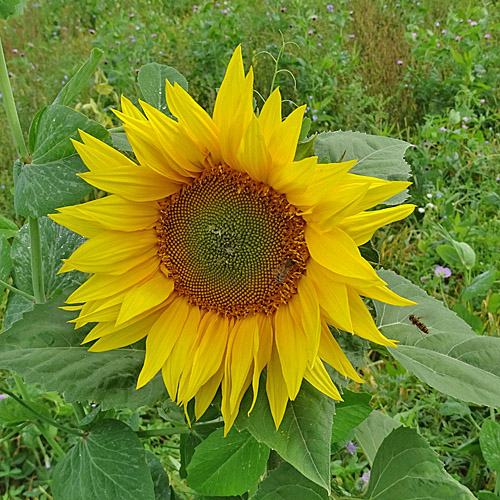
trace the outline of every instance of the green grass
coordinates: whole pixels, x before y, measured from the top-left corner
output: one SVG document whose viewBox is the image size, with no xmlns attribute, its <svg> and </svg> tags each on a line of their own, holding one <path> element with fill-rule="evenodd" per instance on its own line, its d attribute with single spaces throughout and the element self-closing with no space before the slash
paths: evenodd
<svg viewBox="0 0 500 500">
<path fill-rule="evenodd" d="M 135 80 L 139 66 L 152 61 L 175 66 L 189 80 L 190 92 L 205 108 L 211 111 L 229 56 L 241 41 L 246 65 L 253 64 L 256 74 L 256 104 L 269 94 L 275 63 L 263 50 L 276 56 L 284 40 L 286 45 L 276 82 L 283 90 L 285 114 L 304 102 L 309 106 L 306 115 L 313 120 L 312 132 L 350 129 L 404 139 L 416 146 L 406 154 L 413 170 L 410 202 L 419 205 L 413 216 L 378 232 L 374 242 L 381 255 L 381 264 L 412 280 L 452 308 L 463 304 L 462 316 L 484 335 L 500 335 L 499 280 L 473 300 L 461 301 L 462 290 L 480 273 L 496 269 L 500 260 L 500 71 L 500 12 L 494 2 L 484 1 L 480 6 L 464 0 L 386 2 L 359 0 L 335 2 L 333 12 L 317 0 L 259 3 L 241 1 L 192 3 L 151 1 L 125 0 L 119 4 L 105 0 L 85 0 L 81 2 L 30 2 L 23 17 L 0 23 L 0 30 L 23 128 L 27 134 L 33 113 L 52 100 L 94 46 L 106 52 L 94 79 L 82 93 L 75 107 L 107 126 L 119 125 L 109 108 L 117 107 L 121 93 L 136 101 L 140 92 Z M 375 407 L 420 431 L 440 455 L 450 473 L 474 491 L 494 488 L 494 479 L 483 460 L 478 443 L 478 428 L 490 410 L 454 401 L 424 385 L 387 357 L 374 351 L 365 373 L 368 383 L 361 389 L 372 393 Z M 51 452 L 32 424 L 2 429 L 0 440 L 0 493 L 4 499 L 50 498 Z M 13 211 L 12 164 L 17 156 L 10 140 L 4 110 L 0 107 L 0 213 L 22 224 Z M 359 449 L 353 456 L 344 449 L 332 457 L 337 488 L 362 491 L 361 473 L 369 469 Z M 476 253 L 476 265 L 470 270 L 444 263 L 436 249 L 451 238 L 469 244 Z M 157 438 L 150 440 L 184 499 L 190 495 L 177 473 L 178 454 L 175 439 L 160 442 Z M 33 392 L 48 405 L 53 416 L 70 419 L 71 409 L 58 395 Z M 127 415 L 132 425 L 154 424 L 160 417 L 153 412 Z M 451 277 L 441 281 L 433 272 L 438 265 L 451 267 Z"/>
</svg>

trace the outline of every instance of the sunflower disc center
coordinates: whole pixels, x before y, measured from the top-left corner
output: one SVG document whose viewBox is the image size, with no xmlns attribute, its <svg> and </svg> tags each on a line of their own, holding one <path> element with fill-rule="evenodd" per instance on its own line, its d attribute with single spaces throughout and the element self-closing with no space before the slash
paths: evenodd
<svg viewBox="0 0 500 500">
<path fill-rule="evenodd" d="M 161 219 L 157 228 L 159 239 L 159 254 L 175 284 L 175 289 L 179 294 L 187 296 L 190 302 L 209 310 L 214 310 L 226 316 L 242 317 L 255 312 L 272 313 L 296 292 L 298 279 L 304 271 L 308 255 L 304 234 L 305 223 L 285 197 L 265 185 L 252 180 L 249 176 L 224 166 L 217 166 L 207 170 L 190 185 L 161 202 Z"/>
</svg>

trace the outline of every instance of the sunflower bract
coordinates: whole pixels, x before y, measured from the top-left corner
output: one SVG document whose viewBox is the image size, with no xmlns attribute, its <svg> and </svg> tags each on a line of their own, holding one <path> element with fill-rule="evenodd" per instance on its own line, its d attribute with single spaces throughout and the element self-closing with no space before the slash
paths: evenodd
<svg viewBox="0 0 500 500">
<path fill-rule="evenodd" d="M 275 89 L 256 117 L 253 107 L 253 71 L 244 72 L 240 46 L 232 56 L 211 117 L 179 86 L 166 83 L 167 104 L 176 121 L 142 101 L 142 112 L 123 97 L 120 117 L 138 163 L 82 131 L 82 142 L 73 143 L 90 171 L 79 175 L 94 187 L 112 193 L 106 197 L 76 206 L 60 208 L 52 219 L 89 239 L 63 264 L 60 273 L 76 269 L 93 275 L 67 299 L 69 304 L 80 304 L 75 327 L 97 322 L 84 342 L 96 341 L 89 349 L 96 352 L 124 347 L 146 337 L 145 361 L 136 386 L 145 386 L 160 370 L 170 397 L 184 406 L 194 397 L 196 418 L 202 416 L 221 386 L 223 416 L 227 433 L 236 418 L 243 395 L 251 384 L 255 400 L 262 370 L 267 370 L 266 391 L 276 427 L 280 426 L 288 400 L 294 400 L 304 379 L 331 398 L 342 400 L 323 363 L 328 363 L 344 376 L 362 382 L 330 332 L 327 324 L 383 345 L 395 345 L 378 331 L 361 296 L 401 306 L 413 304 L 390 291 L 357 249 L 370 238 L 377 228 L 408 216 L 415 207 L 409 204 L 377 211 L 366 211 L 408 187 L 407 182 L 393 182 L 348 173 L 355 162 L 317 164 L 317 157 L 294 161 L 305 105 L 297 109 L 282 121 L 280 91 Z"/>
</svg>

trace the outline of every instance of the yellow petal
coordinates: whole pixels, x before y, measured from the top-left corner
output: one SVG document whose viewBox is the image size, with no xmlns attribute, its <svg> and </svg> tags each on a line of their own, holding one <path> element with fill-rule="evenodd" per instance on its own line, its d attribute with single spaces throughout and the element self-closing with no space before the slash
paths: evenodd
<svg viewBox="0 0 500 500">
<path fill-rule="evenodd" d="M 267 146 L 270 142 L 275 132 L 281 126 L 281 114 L 282 100 L 279 88 L 276 88 L 271 94 L 264 104 L 258 118 L 265 140 Z"/>
<path fill-rule="evenodd" d="M 69 270 L 77 269 L 83 272 L 93 273 L 122 274 L 126 271 L 133 268 L 139 264 L 154 258 L 160 263 L 157 254 L 157 234 L 152 230 L 147 230 L 127 233 L 114 231 L 109 231 L 99 235 L 87 241 L 77 249 L 65 263 L 59 272 L 65 272 Z"/>
<path fill-rule="evenodd" d="M 124 114 L 129 116 L 137 120 L 140 120 L 145 121 L 145 117 L 144 116 L 139 109 L 135 106 L 133 104 L 129 99 L 122 95 L 121 98 L 121 107 Z"/>
<path fill-rule="evenodd" d="M 355 290 L 349 287 L 348 286 L 349 308 L 350 308 L 352 321 L 355 334 L 361 337 L 372 341 L 378 344 L 387 346 L 396 347 L 395 342 L 382 335 L 376 326 L 371 315 L 363 301 Z"/>
<path fill-rule="evenodd" d="M 292 199 L 288 200 L 292 202 L 293 197 L 302 197 L 304 192 L 307 190 L 313 177 L 316 166 L 317 157 L 311 157 L 286 165 L 273 166 L 268 173 L 269 177 L 269 185 L 278 192 L 283 193 Z"/>
<path fill-rule="evenodd" d="M 248 412 L 249 415 L 256 402 L 259 386 L 261 372 L 268 363 L 270 359 L 273 343 L 273 332 L 271 322 L 269 318 L 266 315 L 258 314 L 258 330 L 254 331 L 254 342 L 253 351 L 254 361 L 252 382 L 253 396 L 252 404 Z"/>
<path fill-rule="evenodd" d="M 349 305 L 346 284 L 336 281 L 332 278 L 332 273 L 312 259 L 307 262 L 307 273 L 314 284 L 316 294 L 323 309 L 328 312 L 329 317 L 335 320 L 335 326 L 347 332 L 353 333 L 353 328 L 349 311 Z"/>
<path fill-rule="evenodd" d="M 277 351 L 276 345 L 274 343 L 270 360 L 267 369 L 267 375 L 266 390 L 270 408 L 276 428 L 277 430 L 279 428 L 285 412 L 288 400 L 288 395 L 287 386 L 284 379 L 280 362 L 280 358 Z"/>
<path fill-rule="evenodd" d="M 177 117 L 179 123 L 184 129 L 193 141 L 200 143 L 207 153 L 211 154 L 214 163 L 219 163 L 221 159 L 218 128 L 210 117 L 206 112 L 181 86 L 176 83 L 172 84 L 166 79 L 166 95 L 168 107 L 173 115 Z"/>
<path fill-rule="evenodd" d="M 102 233 L 107 230 L 97 223 L 97 222 L 75 216 L 68 213 L 60 213 L 56 214 L 49 214 L 48 216 L 57 223 L 86 238 L 92 238 Z"/>
<path fill-rule="evenodd" d="M 290 164 L 294 159 L 303 119 L 303 115 L 307 105 L 303 105 L 291 112 L 275 131 L 268 144 L 269 150 L 273 161 L 273 165 L 283 165 Z"/>
<path fill-rule="evenodd" d="M 417 303 L 413 301 L 409 300 L 398 295 L 385 286 L 374 286 L 370 287 L 354 287 L 357 293 L 362 296 L 370 298 L 389 304 L 397 306 L 403 306 L 416 305 Z"/>
<path fill-rule="evenodd" d="M 275 328 L 274 330 L 275 342 L 279 355 L 281 368 L 286 385 L 288 390 L 288 394 L 291 400 L 294 400 L 300 388 L 307 365 L 307 340 L 301 322 L 297 323 L 293 317 L 288 306 L 280 306 L 275 314 Z M 298 300 L 295 296 L 292 300 Z"/>
<path fill-rule="evenodd" d="M 271 157 L 267 148 L 259 122 L 253 114 L 249 125 L 242 139 L 237 155 L 237 159 L 239 164 L 239 168 L 256 180 L 267 184 L 268 173 L 271 165 Z"/>
<path fill-rule="evenodd" d="M 150 169 L 146 167 L 132 166 L 121 166 L 109 171 L 91 172 L 83 173 L 78 175 L 91 185 L 108 192 L 116 194 L 132 201 L 152 201 L 162 199 L 180 190 L 180 185 L 154 172 Z"/>
<path fill-rule="evenodd" d="M 312 384 L 317 389 L 333 399 L 339 401 L 343 401 L 343 400 L 338 390 L 333 383 L 322 362 L 318 357 L 312 367 L 308 368 L 305 374 L 306 380 Z"/>
<path fill-rule="evenodd" d="M 329 231 L 325 232 L 320 231 L 314 224 L 308 223 L 306 226 L 305 235 L 308 249 L 312 258 L 322 266 L 338 274 L 350 277 L 364 279 L 368 283 L 378 284 L 379 279 L 372 267 L 369 264 L 361 255 L 356 245 L 350 237 L 340 229 L 336 227 Z"/>
<path fill-rule="evenodd" d="M 341 374 L 359 383 L 364 383 L 363 379 L 359 376 L 342 350 L 340 346 L 328 328 L 327 324 L 323 321 L 322 326 L 319 354 L 319 357 L 331 366 Z"/>
<path fill-rule="evenodd" d="M 172 348 L 171 354 L 167 359 L 162 369 L 162 374 L 165 385 L 172 400 L 177 400 L 177 391 L 180 379 L 187 363 L 188 357 L 193 348 L 198 337 L 198 328 L 201 316 L 198 306 L 189 306 L 188 316 L 182 330 L 182 340 L 175 343 Z"/>
<path fill-rule="evenodd" d="M 217 373 L 210 378 L 198 391 L 195 396 L 195 415 L 196 419 L 200 419 L 210 405 L 214 398 L 221 383 L 224 373 L 224 364 L 221 365 Z"/>
<path fill-rule="evenodd" d="M 376 230 L 385 225 L 404 218 L 413 212 L 416 205 L 408 204 L 398 206 L 375 211 L 364 212 L 344 218 L 338 226 L 352 238 L 358 246 L 363 244 L 370 240 Z"/>
<path fill-rule="evenodd" d="M 170 354 L 172 349 L 182 332 L 182 329 L 188 315 L 188 301 L 183 297 L 178 297 L 169 304 L 155 323 L 149 330 L 146 342 L 146 353 L 144 365 L 139 376 L 136 388 L 140 388 L 150 381 L 162 367 Z"/>
<path fill-rule="evenodd" d="M 117 326 L 146 311 L 153 308 L 167 299 L 174 290 L 174 281 L 166 277 L 163 273 L 159 271 L 141 285 L 136 286 L 127 292 L 124 297 L 120 312 L 116 321 Z M 168 308 L 172 308 L 172 304 Z"/>
</svg>

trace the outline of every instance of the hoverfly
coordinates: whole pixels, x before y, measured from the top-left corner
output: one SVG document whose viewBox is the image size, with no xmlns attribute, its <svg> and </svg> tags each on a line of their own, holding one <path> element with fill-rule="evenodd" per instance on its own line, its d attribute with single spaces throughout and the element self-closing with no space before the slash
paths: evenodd
<svg viewBox="0 0 500 500">
<path fill-rule="evenodd" d="M 417 317 L 412 314 L 412 315 L 409 316 L 409 320 L 420 330 L 424 333 L 428 335 L 429 331 L 426 325 L 421 321 L 419 317 Z"/>
</svg>

